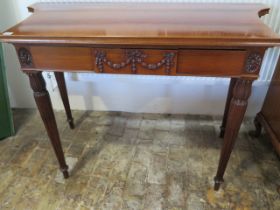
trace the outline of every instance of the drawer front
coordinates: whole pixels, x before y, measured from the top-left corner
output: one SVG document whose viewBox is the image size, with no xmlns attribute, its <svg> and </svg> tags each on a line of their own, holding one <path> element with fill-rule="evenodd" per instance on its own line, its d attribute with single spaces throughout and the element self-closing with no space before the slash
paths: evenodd
<svg viewBox="0 0 280 210">
<path fill-rule="evenodd" d="M 33 62 L 35 68 L 41 69 L 52 70 L 62 70 L 79 71 L 77 70 L 84 71 L 92 71 L 92 65 L 91 50 L 90 48 L 76 47 L 58 47 L 38 46 L 29 47 Z"/>
<path fill-rule="evenodd" d="M 94 70 L 103 73 L 129 74 L 159 75 L 175 75 L 176 71 L 177 52 L 173 50 L 161 50 L 127 49 L 106 49 L 94 49 L 92 50 L 94 61 L 95 66 Z"/>
<path fill-rule="evenodd" d="M 188 75 L 215 76 L 213 75 L 222 76 L 231 76 L 243 74 L 247 55 L 247 51 L 239 50 L 180 50 L 178 54 L 177 73 L 179 75 Z"/>
</svg>

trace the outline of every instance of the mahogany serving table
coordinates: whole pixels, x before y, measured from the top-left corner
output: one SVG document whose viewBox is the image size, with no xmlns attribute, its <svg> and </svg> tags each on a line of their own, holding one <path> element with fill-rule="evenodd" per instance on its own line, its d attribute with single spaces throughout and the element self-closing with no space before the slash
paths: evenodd
<svg viewBox="0 0 280 210">
<path fill-rule="evenodd" d="M 219 189 L 232 150 L 247 107 L 247 102 L 251 92 L 252 82 L 258 78 L 264 54 L 267 48 L 279 45 L 280 38 L 261 22 L 260 17 L 268 13 L 269 9 L 260 4 L 200 4 L 178 3 L 66 3 L 39 3 L 28 8 L 33 14 L 24 21 L 9 29 L 0 36 L 1 41 L 11 43 L 15 46 L 21 66 L 22 71 L 28 75 L 36 103 L 52 144 L 62 172 L 65 178 L 69 176 L 49 95 L 41 71 L 54 71 L 65 108 L 69 124 L 73 128 L 73 120 L 70 109 L 63 72 L 80 72 L 84 71 L 100 73 L 135 74 L 173 76 L 203 76 L 226 77 L 231 78 L 223 121 L 221 128 L 221 135 L 224 139 L 217 172 L 215 179 L 215 190 Z"/>
</svg>

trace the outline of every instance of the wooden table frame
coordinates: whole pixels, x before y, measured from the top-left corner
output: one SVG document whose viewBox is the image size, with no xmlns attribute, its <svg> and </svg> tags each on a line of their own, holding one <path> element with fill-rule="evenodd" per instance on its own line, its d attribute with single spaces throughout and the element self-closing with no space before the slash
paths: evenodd
<svg viewBox="0 0 280 210">
<path fill-rule="evenodd" d="M 194 32 L 185 32 L 187 37 L 176 37 L 176 34 L 169 37 L 134 37 L 130 38 L 125 36 L 111 37 L 79 37 L 74 30 L 69 33 L 69 37 L 60 33 L 67 33 L 68 25 L 62 27 L 61 32 L 56 29 L 48 29 L 53 31 L 51 35 L 42 34 L 40 27 L 33 26 L 37 20 L 31 16 L 31 24 L 27 21 L 10 29 L 14 35 L 1 35 L 0 39 L 13 44 L 17 52 L 22 71 L 28 75 L 37 106 L 51 142 L 62 172 L 65 178 L 69 177 L 68 167 L 66 163 L 49 94 L 42 73 L 44 71 L 54 71 L 60 93 L 65 109 L 69 125 L 73 130 L 74 126 L 63 71 L 78 72 L 82 70 L 99 73 L 138 74 L 177 76 L 210 76 L 231 78 L 221 130 L 220 136 L 224 139 L 217 171 L 214 181 L 214 189 L 218 191 L 220 184 L 224 181 L 223 177 L 248 104 L 248 100 L 251 94 L 252 84 L 258 77 L 264 55 L 266 49 L 280 43 L 280 38 L 273 33 L 258 20 L 257 15 L 261 16 L 268 13 L 268 9 L 258 4 L 231 4 L 231 6 L 219 4 L 214 5 L 185 4 L 171 5 L 159 4 L 150 4 L 149 8 L 158 15 L 157 10 L 169 8 L 174 14 L 174 18 L 178 12 L 188 18 L 192 18 L 180 8 L 205 11 L 205 8 L 211 7 L 209 18 L 200 20 L 202 25 L 213 16 L 215 20 L 217 11 L 226 10 L 220 14 L 222 20 L 224 16 L 228 18 L 226 11 L 239 12 L 236 24 L 244 24 L 243 18 L 248 18 L 253 23 L 245 30 L 250 32 L 253 36 L 247 36 L 233 33 L 231 28 L 228 32 L 225 26 L 216 25 L 231 35 L 224 35 L 215 31 L 210 32 L 212 28 L 206 28 L 202 38 L 197 37 Z M 58 5 L 50 5 L 39 4 L 29 8 L 30 12 L 39 11 L 38 19 L 51 25 L 51 21 L 40 15 L 40 11 L 53 11 L 52 15 L 61 15 L 62 19 L 69 10 L 78 17 L 82 17 L 83 9 L 99 7 L 106 13 L 109 7 L 112 13 L 112 4 L 101 5 L 82 5 L 70 6 L 65 10 Z M 132 12 L 125 10 L 133 19 L 133 4 L 124 4 L 125 8 L 129 7 Z M 173 25 L 168 25 L 163 21 L 165 25 L 164 29 L 169 28 L 173 30 Z M 28 33 L 20 32 L 26 24 Z M 152 16 L 155 14 L 149 11 L 145 13 Z M 256 18 L 253 20 L 251 15 L 256 13 Z M 133 33 L 128 26 L 128 34 Z M 163 20 L 166 16 L 158 14 Z M 79 27 L 79 25 L 73 23 L 73 27 Z M 152 19 L 161 23 L 160 19 Z M 62 14 L 56 14 L 57 9 Z M 120 10 L 124 9 L 120 4 Z M 80 8 L 75 11 L 75 7 Z M 243 10 L 244 6 L 248 10 Z M 87 32 L 83 33 L 88 36 Z M 172 21 L 172 18 L 167 20 Z"/>
<path fill-rule="evenodd" d="M 223 178 L 227 164 L 240 128 L 247 106 L 251 92 L 252 84 L 255 78 L 251 78 L 235 77 L 231 79 L 228 93 L 220 136 L 225 139 L 222 147 L 218 169 L 214 179 L 215 183 L 214 189 L 218 190 L 220 185 L 223 181 Z M 34 97 L 39 111 L 47 131 L 52 144 L 60 166 L 60 168 L 65 178 L 69 177 L 68 167 L 66 163 L 62 148 L 54 114 L 51 103 L 51 101 L 41 70 L 30 70 L 22 69 L 28 75 L 31 87 L 34 93 Z M 55 76 L 57 81 L 59 90 L 65 109 L 68 121 L 71 128 L 74 129 L 73 119 L 70 108 L 66 86 L 63 72 L 55 72 Z M 254 68 L 253 72 L 258 72 L 261 66 L 261 62 L 256 61 L 256 57 L 249 56 L 247 63 L 252 63 Z M 22 65 L 28 63 L 27 59 L 32 59 L 31 54 L 27 56 L 21 56 L 18 50 L 20 60 Z M 26 53 L 30 53 L 27 49 L 22 47 L 18 49 L 25 49 Z M 251 54 L 260 56 L 262 54 L 255 54 L 255 51 Z M 262 60 L 263 52 L 262 55 L 260 60 Z"/>
</svg>

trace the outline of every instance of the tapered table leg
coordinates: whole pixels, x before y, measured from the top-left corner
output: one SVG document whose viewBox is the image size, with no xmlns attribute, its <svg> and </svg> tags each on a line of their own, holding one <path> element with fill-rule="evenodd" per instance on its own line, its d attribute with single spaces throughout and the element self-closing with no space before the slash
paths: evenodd
<svg viewBox="0 0 280 210">
<path fill-rule="evenodd" d="M 31 87 L 34 93 L 34 97 L 39 111 L 42 119 L 44 123 L 46 129 L 50 140 L 52 144 L 55 154 L 59 163 L 61 171 L 62 171 L 64 178 L 69 178 L 68 167 L 66 164 L 62 147 L 60 140 L 59 134 L 52 106 L 49 94 L 47 90 L 46 89 L 46 85 L 44 79 L 42 75 L 42 72 L 38 71 L 28 71 L 26 72 L 25 72 L 29 77 Z"/>
<path fill-rule="evenodd" d="M 56 72 L 54 73 L 56 78 L 59 90 L 62 100 L 65 110 L 67 116 L 67 120 L 71 129 L 74 129 L 74 124 L 72 115 L 69 102 L 67 90 L 65 81 L 64 74 L 63 72 Z"/>
<path fill-rule="evenodd" d="M 225 131 L 224 140 L 221 152 L 220 157 L 217 173 L 214 179 L 215 182 L 214 189 L 217 190 L 219 189 L 220 185 L 223 181 L 223 178 L 226 167 L 236 139 L 243 119 L 245 114 L 248 102 L 248 99 L 251 93 L 252 81 L 242 79 L 238 79 L 234 85 L 233 94 L 230 104 L 228 114 Z"/>
<path fill-rule="evenodd" d="M 224 112 L 222 124 L 220 128 L 220 138 L 223 138 L 224 136 L 226 126 L 228 115 L 230 104 L 233 94 L 233 89 L 237 79 L 235 78 L 231 78 L 228 91 L 226 103 Z"/>
</svg>

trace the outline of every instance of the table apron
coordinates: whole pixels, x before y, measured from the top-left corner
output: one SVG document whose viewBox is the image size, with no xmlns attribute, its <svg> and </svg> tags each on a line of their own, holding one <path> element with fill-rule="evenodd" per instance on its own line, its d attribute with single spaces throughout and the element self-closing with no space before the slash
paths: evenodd
<svg viewBox="0 0 280 210">
<path fill-rule="evenodd" d="M 156 75 L 184 76 L 188 75 L 193 76 L 206 76 L 229 77 L 239 77 L 256 79 L 259 73 L 265 49 L 261 48 L 233 49 L 152 49 L 130 48 L 123 48 L 115 49 L 105 48 L 83 47 L 44 46 L 30 45 L 26 46 L 20 45 L 15 45 L 21 65 L 22 70 L 61 71 L 78 72 L 93 72 L 98 73 L 121 74 Z"/>
</svg>

